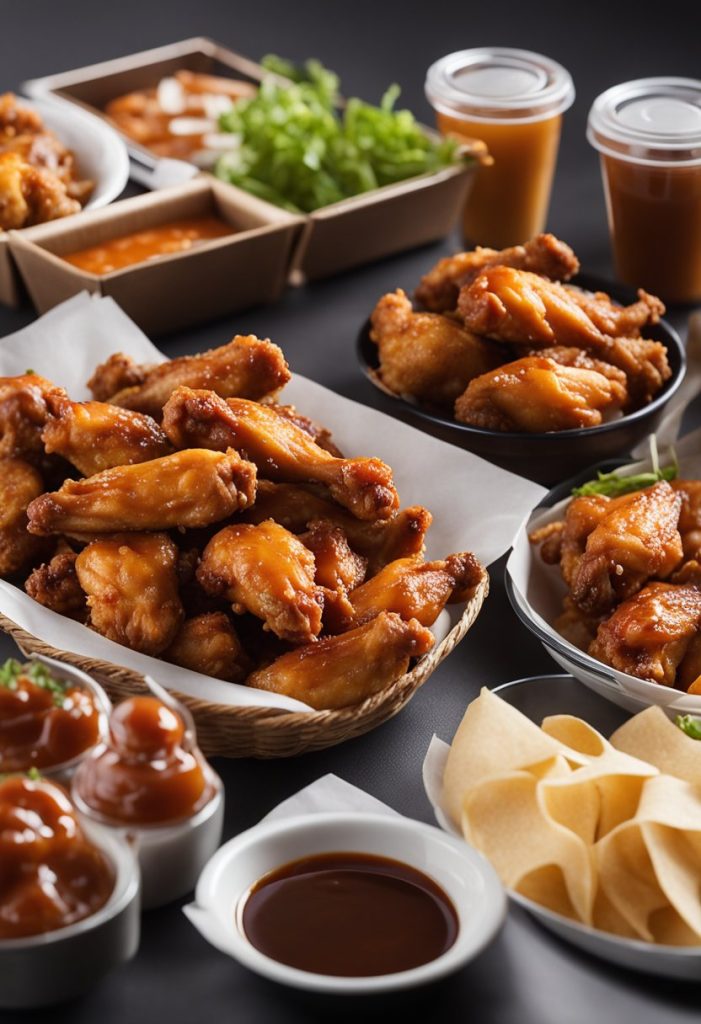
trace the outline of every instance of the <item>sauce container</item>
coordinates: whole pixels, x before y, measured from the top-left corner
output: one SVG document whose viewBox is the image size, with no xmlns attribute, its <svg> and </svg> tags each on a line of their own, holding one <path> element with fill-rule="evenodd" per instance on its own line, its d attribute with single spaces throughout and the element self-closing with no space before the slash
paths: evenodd
<svg viewBox="0 0 701 1024">
<path fill-rule="evenodd" d="M 621 280 L 659 294 L 667 303 L 685 303 L 701 299 L 701 80 L 671 77 L 658 77 L 632 81 L 609 88 L 596 99 L 589 112 L 587 135 L 589 142 L 599 151 L 616 272 Z"/>
<path fill-rule="evenodd" d="M 221 842 L 224 812 L 224 788 L 221 780 L 202 756 L 197 746 L 194 723 L 189 711 L 153 680 L 146 676 L 147 684 L 155 696 L 130 698 L 117 705 L 110 718 L 110 737 L 82 762 L 72 779 L 72 798 L 82 816 L 121 833 L 135 845 L 142 879 L 141 908 L 150 909 L 174 901 L 193 889 L 203 867 Z M 187 800 L 197 780 L 200 776 L 203 787 L 190 812 Z M 138 702 L 151 702 L 161 707 L 155 718 L 150 708 Z M 164 809 L 177 806 L 183 808 L 174 816 Z M 140 722 L 140 734 L 134 733 Z"/>
<path fill-rule="evenodd" d="M 463 225 L 465 239 L 472 243 L 500 248 L 524 242 L 544 229 L 559 145 L 563 112 L 572 104 L 575 93 L 571 76 L 562 66 L 547 57 L 528 51 L 503 47 L 488 47 L 455 52 L 434 63 L 427 72 L 425 93 L 436 112 L 437 124 L 442 133 L 464 138 L 477 137 L 485 143 L 493 162 L 480 167 L 464 208 Z"/>
</svg>

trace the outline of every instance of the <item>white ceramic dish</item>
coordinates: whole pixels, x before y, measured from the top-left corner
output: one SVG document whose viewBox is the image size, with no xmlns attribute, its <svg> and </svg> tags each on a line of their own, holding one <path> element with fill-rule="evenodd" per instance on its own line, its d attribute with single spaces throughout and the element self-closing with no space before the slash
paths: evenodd
<svg viewBox="0 0 701 1024">
<path fill-rule="evenodd" d="M 28 100 L 24 97 L 18 97 L 21 104 L 37 111 L 43 119 L 46 126 L 53 131 L 65 145 L 75 153 L 80 176 L 95 181 L 95 188 L 84 209 L 95 209 L 106 205 L 119 196 L 126 186 L 129 176 L 129 159 L 125 143 L 116 131 L 101 119 L 77 107 L 46 98 Z"/>
<path fill-rule="evenodd" d="M 139 902 L 139 871 L 135 853 L 130 843 L 123 837 L 99 825 L 83 820 L 82 824 L 87 836 L 102 849 L 114 866 L 116 875 L 113 892 L 106 904 L 93 915 L 65 928 L 16 940 L 0 940 L 0 1009 L 26 1009 L 49 1005 L 78 996 L 88 990 L 108 971 L 131 958 L 137 951 L 140 931 Z"/>
<path fill-rule="evenodd" d="M 546 928 L 573 945 L 616 965 L 650 974 L 672 978 L 701 981 L 701 947 L 682 947 L 664 946 L 618 937 L 568 919 L 512 891 L 508 891 L 509 898 L 529 912 Z M 612 704 L 609 695 L 601 696 L 584 687 L 572 675 L 548 675 L 520 679 L 495 688 L 494 692 L 539 725 L 545 716 L 559 714 L 570 714 L 583 718 L 607 737 L 630 716 Z M 424 764 L 424 782 L 437 819 L 442 828 L 454 836 L 461 834 L 440 804 L 440 793 L 435 783 L 436 776 L 441 775 L 449 747 L 434 738 Z"/>
<path fill-rule="evenodd" d="M 243 833 L 221 847 L 207 865 L 198 882 L 195 902 L 183 908 L 190 921 L 211 944 L 252 970 L 274 981 L 306 990 L 349 995 L 375 993 L 411 988 L 452 973 L 473 958 L 492 940 L 501 925 L 505 914 L 505 894 L 495 872 L 482 856 L 462 842 L 429 825 L 399 816 L 353 812 L 300 815 L 263 823 Z M 459 931 L 455 944 L 437 959 L 411 970 L 368 978 L 330 976 L 303 971 L 275 961 L 252 946 L 238 924 L 238 912 L 252 885 L 266 873 L 288 862 L 311 854 L 334 852 L 363 852 L 401 860 L 427 874 L 446 891 L 459 915 Z"/>
</svg>

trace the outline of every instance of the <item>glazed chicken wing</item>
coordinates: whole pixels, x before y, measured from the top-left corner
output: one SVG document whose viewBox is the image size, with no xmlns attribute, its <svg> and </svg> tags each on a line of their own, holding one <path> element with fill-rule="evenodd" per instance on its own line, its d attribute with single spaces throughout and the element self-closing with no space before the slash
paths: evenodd
<svg viewBox="0 0 701 1024">
<path fill-rule="evenodd" d="M 323 520 L 339 528 L 347 538 L 352 550 L 368 560 L 367 572 L 372 575 L 389 562 L 399 558 L 422 553 L 424 548 L 424 539 L 432 519 L 430 512 L 421 506 L 412 506 L 397 512 L 391 518 L 374 522 L 359 520 L 334 502 L 308 488 L 291 484 L 277 484 L 264 480 L 259 482 L 255 504 L 243 514 L 244 521 L 256 523 L 272 518 L 294 533 L 303 533 L 314 520 Z"/>
<path fill-rule="evenodd" d="M 51 395 L 66 397 L 63 390 L 37 374 L 29 373 L 12 377 L 0 377 L 0 457 L 12 457 L 17 456 L 34 461 L 41 460 L 44 454 L 44 448 L 41 434 L 48 418 L 47 398 Z"/>
<path fill-rule="evenodd" d="M 217 597 L 223 597 L 232 602 L 234 612 L 241 614 L 247 611 L 262 619 L 268 628 L 280 638 L 295 644 L 304 644 L 313 641 L 320 632 L 324 592 L 314 582 L 315 563 L 313 554 L 297 537 L 275 522 L 267 521 L 258 525 L 240 524 L 226 527 L 215 535 L 205 549 L 197 573 L 197 579 L 206 592 Z"/>
<path fill-rule="evenodd" d="M 357 704 L 400 679 L 406 672 L 411 658 L 425 654 L 434 643 L 433 634 L 414 620 L 406 622 L 397 614 L 382 611 L 376 618 L 365 624 L 338 636 L 327 637 L 310 646 L 305 646 L 281 656 L 271 664 L 254 672 L 246 681 L 249 686 L 280 693 L 304 702 L 317 710 L 341 708 Z"/>
<path fill-rule="evenodd" d="M 321 587 L 340 594 L 345 594 L 361 584 L 365 578 L 367 567 L 367 560 L 353 551 L 343 530 L 328 520 L 318 519 L 310 521 L 308 530 L 299 536 L 301 541 L 313 554 L 315 561 L 315 581 Z"/>
<path fill-rule="evenodd" d="M 447 603 L 467 601 L 484 577 L 484 571 L 472 553 L 465 552 L 448 556 L 444 561 L 422 562 L 415 557 L 397 560 L 387 565 L 376 575 L 350 593 L 349 597 L 352 613 L 348 619 L 336 625 L 338 630 L 352 628 L 374 618 L 382 611 L 395 612 L 405 620 L 415 619 L 423 626 L 431 626 Z"/>
<path fill-rule="evenodd" d="M 91 626 L 99 633 L 116 642 L 145 654 L 158 655 L 173 642 L 183 618 L 183 609 L 178 595 L 177 548 L 165 533 L 129 533 L 110 536 L 93 541 L 77 556 L 75 566 L 80 586 L 87 595 Z"/>
<path fill-rule="evenodd" d="M 232 450 L 220 453 L 201 449 L 191 449 L 139 464 L 112 468 L 85 479 L 66 481 L 58 491 L 45 494 L 33 501 L 28 511 L 30 532 L 39 535 L 62 533 L 73 536 L 110 533 L 128 530 L 158 530 L 203 527 L 223 519 L 252 503 L 255 497 L 256 468 Z"/>
<path fill-rule="evenodd" d="M 155 367 L 139 365 L 132 357 L 120 352 L 112 354 L 106 362 L 97 366 L 87 385 L 95 401 L 107 402 L 112 396 L 121 391 L 142 384 L 148 371 Z"/>
<path fill-rule="evenodd" d="M 587 652 L 596 635 L 598 627 L 602 620 L 602 616 L 597 617 L 586 615 L 574 603 L 570 597 L 565 597 L 563 601 L 563 610 L 553 624 L 558 633 L 580 650 Z"/>
<path fill-rule="evenodd" d="M 44 487 L 42 477 L 35 467 L 18 458 L 2 458 L 0 462 L 0 577 L 5 577 L 26 569 L 41 559 L 47 552 L 47 542 L 27 532 L 27 509 L 32 500 L 43 493 Z"/>
<path fill-rule="evenodd" d="M 250 336 L 236 336 L 228 344 L 201 354 L 176 358 L 146 369 L 143 380 L 137 384 L 126 387 L 109 396 L 108 401 L 118 406 L 148 414 L 160 420 L 162 408 L 170 396 L 180 385 L 196 388 L 206 388 L 225 398 L 233 396 L 256 400 L 277 392 L 291 377 L 281 349 L 268 340 Z M 99 367 L 95 374 L 99 383 L 101 375 Z"/>
<path fill-rule="evenodd" d="M 422 279 L 416 291 L 416 299 L 429 310 L 440 312 L 456 309 L 460 289 L 469 284 L 487 268 L 498 265 L 527 270 L 555 280 L 566 280 L 578 272 L 579 262 L 570 247 L 551 234 L 541 234 L 522 245 L 514 246 L 501 251 L 478 247 L 474 251 L 461 253 L 442 259 Z"/>
<path fill-rule="evenodd" d="M 29 596 L 39 603 L 53 611 L 84 622 L 88 612 L 85 593 L 80 585 L 75 566 L 77 553 L 66 546 L 63 550 L 58 551 L 48 563 L 44 563 L 34 569 L 25 582 L 25 590 Z"/>
<path fill-rule="evenodd" d="M 633 596 L 650 578 L 667 578 L 680 563 L 683 555 L 681 538 L 677 527 L 682 498 L 664 480 L 644 490 L 624 496 L 627 500 L 618 502 L 611 507 L 587 537 L 584 551 L 572 573 L 570 583 L 572 601 L 587 614 L 603 614 L 619 602 Z"/>
<path fill-rule="evenodd" d="M 697 632 L 691 641 L 681 662 L 678 666 L 675 683 L 676 687 L 690 694 L 701 695 L 701 632 Z"/>
<path fill-rule="evenodd" d="M 625 375 L 604 374 L 595 369 L 565 366 L 545 357 L 530 356 L 502 366 L 471 381 L 464 393 L 455 401 L 455 419 L 483 429 L 506 431 L 544 432 L 596 426 L 603 422 L 604 415 L 620 410 L 627 398 Z"/>
<path fill-rule="evenodd" d="M 659 298 L 646 292 L 642 289 L 638 290 L 638 301 L 627 306 L 622 306 L 616 303 L 604 292 L 592 293 L 570 285 L 563 285 L 565 292 L 586 314 L 598 330 L 604 335 L 612 337 L 632 338 L 637 337 L 644 326 L 657 324 L 665 311 L 665 306 Z"/>
<path fill-rule="evenodd" d="M 42 435 L 46 453 L 58 453 L 68 460 L 86 477 L 113 467 L 149 461 L 169 454 L 173 449 L 156 421 L 149 416 L 100 402 L 74 403 L 61 393 L 47 396 L 47 404 L 50 414 Z"/>
<path fill-rule="evenodd" d="M 676 479 L 671 482 L 671 487 L 681 496 L 681 507 L 678 526 L 681 537 L 685 559 L 701 560 L 701 480 L 692 480 Z"/>
<path fill-rule="evenodd" d="M 588 651 L 592 656 L 620 671 L 667 686 L 674 686 L 676 672 L 701 624 L 701 590 L 695 586 L 677 586 L 668 583 L 652 582 L 616 608 L 612 615 L 599 626 L 597 634 Z"/>
<path fill-rule="evenodd" d="M 378 376 L 387 389 L 397 395 L 407 395 L 436 407 L 452 409 L 453 403 L 472 379 L 499 365 L 506 358 L 494 344 L 490 344 L 472 334 L 454 319 L 435 313 L 414 312 L 410 302 L 402 290 L 382 296 L 372 313 L 370 337 L 377 345 L 380 366 Z"/>
<path fill-rule="evenodd" d="M 78 201 L 69 197 L 64 183 L 56 176 L 39 167 L 33 166 L 13 151 L 0 152 L 0 230 L 19 229 L 70 215 L 80 211 L 81 207 Z"/>
<path fill-rule="evenodd" d="M 317 445 L 336 457 L 343 458 L 343 454 L 333 441 L 332 434 L 327 428 L 299 412 L 294 405 L 283 405 L 265 399 L 264 404 L 271 408 L 277 413 L 292 422 L 311 437 Z"/>
<path fill-rule="evenodd" d="M 251 664 L 227 615 L 222 612 L 213 612 L 186 619 L 178 631 L 173 642 L 162 654 L 163 659 L 188 669 L 216 678 L 231 682 L 242 682 L 250 670 Z"/>
<path fill-rule="evenodd" d="M 266 478 L 286 482 L 313 482 L 327 486 L 333 498 L 361 520 L 388 519 L 398 507 L 399 501 L 392 479 L 391 469 L 378 458 L 338 459 L 316 445 L 309 435 L 265 405 L 236 398 L 224 400 L 212 392 L 181 387 L 172 394 L 163 411 L 163 428 L 175 447 L 201 446 L 217 450 L 234 447 L 255 464 Z"/>
</svg>

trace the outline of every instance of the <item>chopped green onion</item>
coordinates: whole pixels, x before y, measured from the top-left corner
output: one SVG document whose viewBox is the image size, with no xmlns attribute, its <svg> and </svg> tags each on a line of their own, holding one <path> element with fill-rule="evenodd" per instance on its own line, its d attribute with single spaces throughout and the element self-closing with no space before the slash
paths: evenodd
<svg viewBox="0 0 701 1024">
<path fill-rule="evenodd" d="M 65 702 L 65 694 L 68 684 L 64 682 L 57 680 L 46 666 L 39 662 L 31 662 L 24 665 L 16 659 L 10 657 L 0 667 L 0 686 L 10 690 L 17 690 L 19 678 L 25 677 L 38 686 L 52 693 L 54 704 L 61 709 Z"/>
<path fill-rule="evenodd" d="M 688 736 L 696 740 L 701 740 L 701 718 L 686 714 L 688 715 L 677 715 L 675 719 L 675 724 Z"/>
<path fill-rule="evenodd" d="M 599 472 L 596 480 L 592 480 L 572 490 L 573 496 L 603 495 L 609 497 L 616 497 L 651 486 L 662 480 L 670 481 L 678 476 L 679 468 L 676 463 L 663 468 L 626 477 L 616 472 L 605 473 Z"/>
</svg>

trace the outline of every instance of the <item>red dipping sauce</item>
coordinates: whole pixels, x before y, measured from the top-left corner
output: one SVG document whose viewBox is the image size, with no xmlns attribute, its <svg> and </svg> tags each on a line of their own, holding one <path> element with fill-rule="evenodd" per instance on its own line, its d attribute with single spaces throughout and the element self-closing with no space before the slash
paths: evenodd
<svg viewBox="0 0 701 1024">
<path fill-rule="evenodd" d="M 110 718 L 110 737 L 107 744 L 99 748 L 78 767 L 73 783 L 75 795 L 87 808 L 105 820 L 133 825 L 155 825 L 180 821 L 196 814 L 214 794 L 214 788 L 204 759 L 198 749 L 188 749 L 185 743 L 185 727 L 180 714 L 153 696 L 137 696 L 126 699 L 115 708 Z"/>
</svg>

